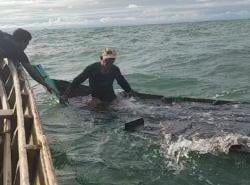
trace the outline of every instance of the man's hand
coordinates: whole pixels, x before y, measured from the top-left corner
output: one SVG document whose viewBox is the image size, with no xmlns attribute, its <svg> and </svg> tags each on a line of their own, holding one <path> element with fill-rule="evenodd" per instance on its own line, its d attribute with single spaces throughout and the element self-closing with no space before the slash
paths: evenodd
<svg viewBox="0 0 250 185">
<path fill-rule="evenodd" d="M 64 94 L 62 96 L 61 95 L 59 100 L 61 104 L 67 104 L 68 102 L 68 96 Z"/>
<path fill-rule="evenodd" d="M 49 86 L 45 85 L 47 86 L 44 86 L 48 92 L 52 94 L 53 91 L 52 90 Z"/>
</svg>

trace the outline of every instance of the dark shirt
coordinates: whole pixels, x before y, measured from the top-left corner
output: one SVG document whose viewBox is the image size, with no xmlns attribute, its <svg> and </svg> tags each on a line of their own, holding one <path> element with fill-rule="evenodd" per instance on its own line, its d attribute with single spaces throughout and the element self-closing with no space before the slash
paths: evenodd
<svg viewBox="0 0 250 185">
<path fill-rule="evenodd" d="M 0 31 L 0 54 L 3 58 L 7 58 L 12 59 L 15 64 L 19 63 L 19 62 L 23 63 L 25 62 L 29 62 L 28 58 L 24 52 L 18 46 L 15 40 L 12 35 L 9 34 L 4 32 Z"/>
<path fill-rule="evenodd" d="M 91 92 L 92 97 L 98 98 L 99 99 L 103 101 L 109 102 L 115 99 L 116 97 L 115 92 L 114 94 L 113 83 L 115 79 L 116 79 L 118 83 L 122 88 L 124 90 L 127 92 L 131 92 L 131 88 L 127 81 L 121 73 L 119 68 L 117 66 L 113 65 L 112 64 L 111 69 L 109 73 L 105 74 L 101 72 L 101 65 L 100 61 L 90 65 L 86 67 L 84 71 L 74 79 L 71 85 L 71 90 L 79 85 L 83 82 L 88 78 L 89 80 L 89 84 Z"/>
</svg>

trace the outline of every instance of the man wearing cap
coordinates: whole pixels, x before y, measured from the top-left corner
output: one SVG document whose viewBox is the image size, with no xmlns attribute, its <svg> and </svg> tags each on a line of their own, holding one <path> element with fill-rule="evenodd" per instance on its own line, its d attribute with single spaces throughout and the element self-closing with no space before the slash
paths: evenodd
<svg viewBox="0 0 250 185">
<path fill-rule="evenodd" d="M 31 34 L 27 31 L 23 29 L 19 28 L 13 32 L 13 35 L 0 31 L 0 62 L 2 62 L 3 58 L 7 58 L 12 60 L 16 66 L 20 66 L 20 62 L 34 80 L 43 85 L 49 90 L 50 89 L 44 81 L 42 77 L 40 75 L 33 67 L 30 63 L 30 62 L 27 56 L 24 52 L 29 43 L 29 42 L 32 38 Z"/>
<path fill-rule="evenodd" d="M 76 77 L 68 88 L 62 96 L 61 99 L 62 103 L 66 102 L 71 91 L 78 86 L 87 79 L 89 79 L 89 84 L 91 92 L 92 98 L 91 105 L 105 104 L 109 104 L 110 103 L 116 98 L 116 96 L 114 92 L 113 85 L 114 80 L 117 80 L 118 84 L 121 86 L 123 90 L 128 93 L 132 93 L 133 91 L 127 81 L 121 73 L 119 68 L 115 65 L 114 64 L 116 57 L 116 53 L 113 49 L 109 48 L 105 48 L 102 52 L 102 53 L 100 57 L 100 62 L 97 62 L 90 65 L 85 68 L 83 72 Z"/>
</svg>

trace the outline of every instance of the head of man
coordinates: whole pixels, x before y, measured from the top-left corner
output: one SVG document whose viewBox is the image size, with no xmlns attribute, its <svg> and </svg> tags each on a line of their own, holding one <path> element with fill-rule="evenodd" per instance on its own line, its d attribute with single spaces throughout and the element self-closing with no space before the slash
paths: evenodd
<svg viewBox="0 0 250 185">
<path fill-rule="evenodd" d="M 109 70 L 115 61 L 117 55 L 115 50 L 111 48 L 104 48 L 102 52 L 100 57 L 101 61 L 100 60 L 102 68 L 107 71 L 109 71 Z"/>
<path fill-rule="evenodd" d="M 26 30 L 20 28 L 18 29 L 13 32 L 13 36 L 16 42 L 20 48 L 20 49 L 24 51 L 27 47 L 29 43 L 29 42 L 32 38 L 31 33 Z"/>
</svg>

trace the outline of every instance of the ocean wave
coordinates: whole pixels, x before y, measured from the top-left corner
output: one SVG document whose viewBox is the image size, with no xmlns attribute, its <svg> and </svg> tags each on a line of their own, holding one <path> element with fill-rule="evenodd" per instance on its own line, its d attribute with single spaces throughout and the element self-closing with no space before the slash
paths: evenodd
<svg viewBox="0 0 250 185">
<path fill-rule="evenodd" d="M 15 24 L 6 24 L 0 25 L 1 29 L 14 29 L 18 27 L 33 29 L 40 29 L 47 28 L 45 29 L 51 28 L 49 29 L 60 28 L 68 28 L 74 26 L 74 27 L 78 27 L 82 26 L 83 27 L 95 25 L 95 22 L 87 19 L 79 19 L 81 20 L 75 19 L 75 20 L 68 18 L 63 18 L 57 17 L 59 18 L 51 18 L 47 20 L 38 22 L 40 21 L 29 23 L 24 23 L 26 22 Z"/>
<path fill-rule="evenodd" d="M 74 18 L 70 17 L 57 17 L 53 18 L 50 18 L 43 21 L 39 20 L 31 21 L 33 22 L 28 22 L 21 20 L 18 23 L 14 21 L 12 21 L 9 23 L 0 24 L 1 29 L 14 29 L 18 27 L 36 29 L 44 29 L 44 28 L 48 29 L 61 28 L 80 27 L 104 27 L 108 26 L 108 27 L 116 25 L 121 26 L 126 26 L 131 24 L 133 25 L 140 24 L 140 20 L 134 17 L 115 18 L 111 17 L 104 17 L 95 19 L 91 18 L 87 18 L 77 17 Z"/>
<path fill-rule="evenodd" d="M 190 158 L 190 153 L 194 152 L 200 154 L 211 154 L 216 155 L 220 153 L 224 153 L 227 154 L 231 151 L 250 152 L 250 137 L 237 134 L 229 133 L 231 134 L 224 134 L 220 136 L 216 136 L 209 138 L 199 138 L 194 135 L 193 138 L 189 139 L 181 135 L 176 138 L 171 134 L 164 134 L 162 139 L 161 148 L 162 152 L 167 159 L 171 159 L 168 161 L 168 165 L 176 170 L 181 170 L 185 168 L 185 160 Z"/>
</svg>

